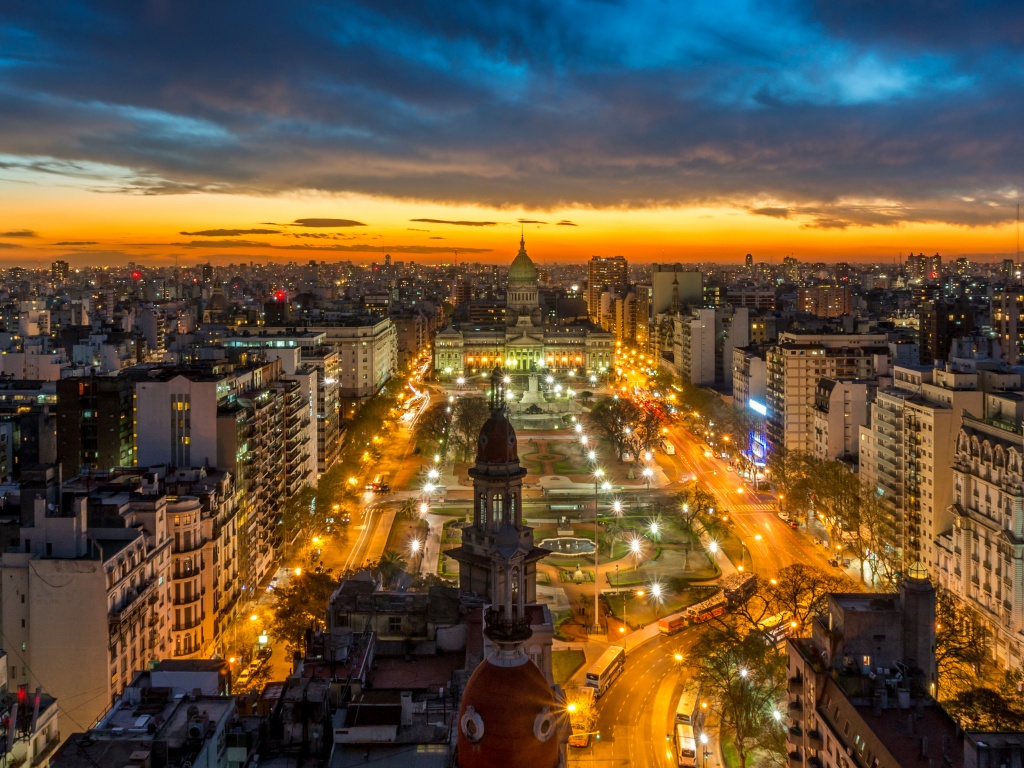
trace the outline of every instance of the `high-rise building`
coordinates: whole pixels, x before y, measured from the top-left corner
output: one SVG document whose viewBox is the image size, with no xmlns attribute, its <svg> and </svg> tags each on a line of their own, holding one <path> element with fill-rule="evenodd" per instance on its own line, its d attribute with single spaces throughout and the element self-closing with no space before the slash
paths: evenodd
<svg viewBox="0 0 1024 768">
<path fill-rule="evenodd" d="M 68 280 L 69 272 L 69 263 L 63 260 L 55 260 L 51 266 L 51 280 L 54 285 L 61 285 Z"/>
<path fill-rule="evenodd" d="M 745 266 L 749 269 L 753 267 L 754 263 L 754 259 L 753 255 L 748 253 L 745 257 Z"/>
<path fill-rule="evenodd" d="M 816 458 L 825 461 L 836 459 L 855 460 L 859 451 L 859 428 L 867 423 L 868 401 L 875 386 L 875 381 L 838 380 L 824 377 L 817 382 L 813 410 L 813 441 L 812 452 Z"/>
<path fill-rule="evenodd" d="M 952 477 L 948 470 L 953 460 L 955 434 L 963 409 L 976 411 L 983 401 L 978 374 L 970 364 L 948 363 L 944 367 L 932 370 L 913 367 L 895 367 L 893 374 L 893 386 L 878 390 L 871 409 L 869 426 L 861 428 L 860 472 L 863 482 L 874 490 L 892 512 L 894 549 L 901 550 L 904 568 L 917 560 L 936 566 L 935 539 L 954 524 L 950 506 L 952 499 Z"/>
<path fill-rule="evenodd" d="M 610 294 L 614 297 L 624 295 L 628 285 L 628 264 L 624 256 L 605 257 L 593 256 L 588 265 L 587 305 L 590 319 L 597 324 L 611 331 L 611 319 L 608 312 L 602 312 L 602 306 L 608 304 L 608 300 L 601 299 L 604 294 Z"/>
<path fill-rule="evenodd" d="M 64 477 L 72 477 L 83 468 L 103 470 L 134 466 L 135 422 L 133 386 L 128 378 L 121 376 L 89 376 L 63 379 L 57 382 L 57 453 Z"/>
<path fill-rule="evenodd" d="M 970 306 L 964 303 L 934 302 L 922 303 L 918 311 L 919 329 L 920 361 L 922 365 L 933 365 L 936 361 L 947 360 L 953 339 L 970 334 L 974 331 L 974 314 Z"/>
<path fill-rule="evenodd" d="M 992 325 L 998 335 L 1004 360 L 1011 365 L 1015 365 L 1024 359 L 1024 302 L 1024 287 L 1017 286 L 998 289 L 993 293 L 991 308 Z"/>
<path fill-rule="evenodd" d="M 810 451 L 813 446 L 813 407 L 817 382 L 820 378 L 873 380 L 890 372 L 890 353 L 885 334 L 806 334 L 787 332 L 780 334 L 778 341 L 767 353 L 767 435 L 773 450 L 781 446 L 790 451 Z"/>
<path fill-rule="evenodd" d="M 819 317 L 834 318 L 852 314 L 852 292 L 851 288 L 818 286 L 810 288 L 802 288 L 798 289 L 797 309 Z"/>
</svg>

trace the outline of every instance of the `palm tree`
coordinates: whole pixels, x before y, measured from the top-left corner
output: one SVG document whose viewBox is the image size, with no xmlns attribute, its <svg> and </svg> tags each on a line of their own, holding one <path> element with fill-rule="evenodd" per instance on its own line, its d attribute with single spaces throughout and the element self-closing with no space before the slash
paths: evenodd
<svg viewBox="0 0 1024 768">
<path fill-rule="evenodd" d="M 397 550 L 389 549 L 384 552 L 374 568 L 380 580 L 385 587 L 390 587 L 398 575 L 406 571 L 408 566 L 407 562 Z"/>
</svg>

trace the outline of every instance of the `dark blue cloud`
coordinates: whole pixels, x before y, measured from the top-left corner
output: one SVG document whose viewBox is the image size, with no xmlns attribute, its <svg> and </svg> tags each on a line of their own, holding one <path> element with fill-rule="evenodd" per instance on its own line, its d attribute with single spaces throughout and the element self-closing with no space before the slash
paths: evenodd
<svg viewBox="0 0 1024 768">
<path fill-rule="evenodd" d="M 330 2 L 290 4 L 253 0 L 244 4 L 155 0 L 143 3 L 49 1 L 8 5 L 0 22 L 0 174 L 6 169 L 79 176 L 101 190 L 151 195 L 208 192 L 271 194 L 293 190 L 352 192 L 410 199 L 538 208 L 735 203 L 756 211 L 780 209 L 810 226 L 882 225 L 919 220 L 977 224 L 1011 219 L 1024 164 L 1017 125 L 1022 115 L 1024 15 L 1008 4 L 907 3 L 722 0 L 713 4 L 581 0 Z"/>
</svg>

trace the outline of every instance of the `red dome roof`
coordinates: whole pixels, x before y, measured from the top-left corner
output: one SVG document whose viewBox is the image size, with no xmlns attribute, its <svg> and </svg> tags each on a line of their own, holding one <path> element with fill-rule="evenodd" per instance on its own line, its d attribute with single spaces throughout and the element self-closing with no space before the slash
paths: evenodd
<svg viewBox="0 0 1024 768">
<path fill-rule="evenodd" d="M 462 768 L 553 768 L 558 764 L 560 719 L 553 692 L 540 670 L 528 658 L 518 666 L 498 666 L 490 657 L 481 663 L 470 678 L 462 698 L 458 724 L 458 766 Z"/>
<path fill-rule="evenodd" d="M 500 413 L 492 413 L 491 417 L 486 421 L 481 429 L 478 440 L 477 462 L 488 463 L 502 463 L 513 462 L 518 463 L 517 442 L 514 429 L 506 417 Z"/>
</svg>

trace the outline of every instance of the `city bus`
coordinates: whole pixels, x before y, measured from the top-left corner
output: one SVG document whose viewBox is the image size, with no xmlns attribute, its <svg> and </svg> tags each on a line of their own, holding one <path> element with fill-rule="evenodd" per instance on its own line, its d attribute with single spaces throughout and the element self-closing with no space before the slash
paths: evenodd
<svg viewBox="0 0 1024 768">
<path fill-rule="evenodd" d="M 625 663 L 625 651 L 623 647 L 617 646 L 612 646 L 605 650 L 601 657 L 586 671 L 586 685 L 594 689 L 595 698 L 600 698 L 620 674 L 624 671 Z"/>
<path fill-rule="evenodd" d="M 674 741 L 677 761 L 677 765 L 681 768 L 696 768 L 697 763 L 696 748 L 696 742 L 692 726 L 685 724 L 677 724 L 675 727 L 675 737 Z"/>
<path fill-rule="evenodd" d="M 686 613 L 688 619 L 691 624 L 698 624 L 703 623 L 723 614 L 727 608 L 728 602 L 723 592 L 720 591 L 711 597 L 688 608 Z"/>
<path fill-rule="evenodd" d="M 755 575 L 750 573 L 735 573 L 723 579 L 720 585 L 723 589 L 726 598 L 731 605 L 736 605 L 742 603 L 753 594 L 756 589 L 757 583 L 757 579 Z"/>
<path fill-rule="evenodd" d="M 776 646 L 785 639 L 789 632 L 788 614 L 783 612 L 769 617 L 758 624 L 759 631 L 763 634 L 766 644 L 770 646 Z"/>
<path fill-rule="evenodd" d="M 695 679 L 690 678 L 685 684 L 678 700 L 675 715 L 675 722 L 679 724 L 685 724 L 693 728 L 697 723 L 697 719 L 699 715 L 699 687 Z"/>
<path fill-rule="evenodd" d="M 687 618 L 685 614 L 680 612 L 668 616 L 658 620 L 659 632 L 665 635 L 672 635 L 684 629 L 687 625 Z"/>
</svg>

